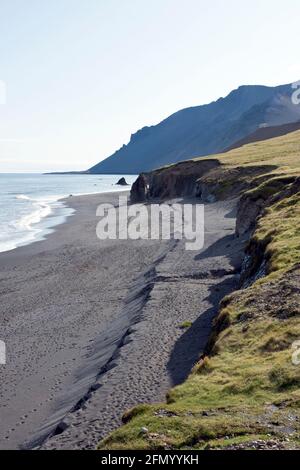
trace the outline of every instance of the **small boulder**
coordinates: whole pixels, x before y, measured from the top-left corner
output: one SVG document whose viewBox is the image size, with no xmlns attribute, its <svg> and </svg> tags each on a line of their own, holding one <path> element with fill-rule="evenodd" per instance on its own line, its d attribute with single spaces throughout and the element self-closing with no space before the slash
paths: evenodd
<svg viewBox="0 0 300 470">
<path fill-rule="evenodd" d="M 122 178 L 120 178 L 116 184 L 119 185 L 124 186 L 128 186 L 128 184 L 123 176 Z"/>
</svg>

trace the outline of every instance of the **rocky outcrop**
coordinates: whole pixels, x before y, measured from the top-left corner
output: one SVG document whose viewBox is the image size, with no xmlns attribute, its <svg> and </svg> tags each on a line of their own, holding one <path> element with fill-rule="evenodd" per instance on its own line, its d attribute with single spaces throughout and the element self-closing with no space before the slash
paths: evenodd
<svg viewBox="0 0 300 470">
<path fill-rule="evenodd" d="M 195 161 L 191 160 L 167 167 L 162 168 L 149 173 L 142 173 L 133 185 L 131 192 L 131 202 L 143 202 L 148 200 L 159 199 L 161 200 L 169 198 L 188 196 L 196 196 L 196 181 L 209 171 L 221 165 L 217 159 L 204 159 L 206 160 Z"/>
<path fill-rule="evenodd" d="M 131 203 L 135 203 L 144 202 L 148 199 L 149 185 L 149 176 L 148 174 L 144 174 L 142 173 L 133 184 L 131 189 L 130 196 Z"/>
<path fill-rule="evenodd" d="M 122 178 L 120 178 L 116 184 L 116 185 L 127 186 L 128 186 L 128 184 L 123 176 Z"/>
</svg>

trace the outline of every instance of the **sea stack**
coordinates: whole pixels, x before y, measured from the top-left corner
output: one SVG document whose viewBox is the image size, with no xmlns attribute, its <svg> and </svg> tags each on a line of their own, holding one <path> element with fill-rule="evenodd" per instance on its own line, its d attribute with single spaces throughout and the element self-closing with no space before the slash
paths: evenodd
<svg viewBox="0 0 300 470">
<path fill-rule="evenodd" d="M 128 184 L 123 176 L 122 178 L 120 178 L 116 184 L 119 185 L 124 186 L 128 186 Z"/>
</svg>

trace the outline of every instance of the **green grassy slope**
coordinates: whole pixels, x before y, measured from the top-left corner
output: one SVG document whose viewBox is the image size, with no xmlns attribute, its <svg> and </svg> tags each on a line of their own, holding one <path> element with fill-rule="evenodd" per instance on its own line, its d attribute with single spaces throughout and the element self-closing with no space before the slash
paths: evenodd
<svg viewBox="0 0 300 470">
<path fill-rule="evenodd" d="M 222 165 L 217 174 L 211 174 L 211 178 L 217 177 L 222 198 L 230 196 L 229 175 L 238 172 L 242 175 L 245 167 L 264 165 L 273 165 L 265 176 L 247 182 L 240 191 L 242 200 L 254 205 L 258 200 L 263 207 L 248 247 L 253 262 L 264 263 L 265 275 L 247 288 L 237 291 L 222 301 L 207 350 L 207 356 L 201 357 L 186 381 L 168 392 L 165 403 L 138 406 L 123 415 L 124 424 L 99 444 L 99 449 L 202 449 L 225 448 L 233 449 L 256 448 L 300 448 L 300 417 L 299 413 L 300 393 L 300 366 L 292 363 L 293 345 L 300 337 L 300 182 L 300 131 L 286 136 L 263 142 L 248 145 L 224 155 L 215 155 Z"/>
</svg>

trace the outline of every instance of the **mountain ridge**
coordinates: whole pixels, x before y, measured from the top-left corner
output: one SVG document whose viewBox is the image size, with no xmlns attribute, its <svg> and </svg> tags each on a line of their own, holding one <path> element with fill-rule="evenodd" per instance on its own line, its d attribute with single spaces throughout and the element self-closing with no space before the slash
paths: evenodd
<svg viewBox="0 0 300 470">
<path fill-rule="evenodd" d="M 293 92 L 291 84 L 272 87 L 261 85 L 243 85 L 232 91 L 225 97 L 207 104 L 185 108 L 175 112 L 156 125 L 143 127 L 132 135 L 128 144 L 123 146 L 109 157 L 87 170 L 89 174 L 106 173 L 122 174 L 121 173 L 134 174 L 146 171 L 168 164 L 199 156 L 203 156 L 221 152 L 235 143 L 254 132 L 263 125 L 280 125 L 300 120 L 299 109 L 292 105 L 291 96 Z"/>
</svg>

